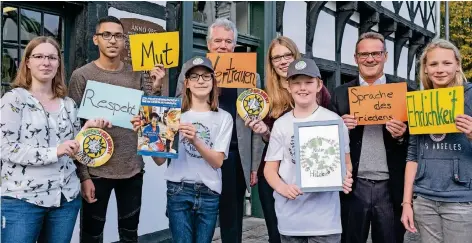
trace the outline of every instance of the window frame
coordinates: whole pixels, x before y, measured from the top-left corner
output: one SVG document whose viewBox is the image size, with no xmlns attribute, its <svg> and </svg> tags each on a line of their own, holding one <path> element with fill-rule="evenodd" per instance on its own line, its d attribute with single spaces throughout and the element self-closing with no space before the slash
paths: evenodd
<svg viewBox="0 0 472 243">
<path fill-rule="evenodd" d="M 21 14 L 21 10 L 25 10 L 37 12 L 41 13 L 40 34 L 41 36 L 44 35 L 45 26 L 44 25 L 44 18 L 45 14 L 57 16 L 62 19 L 60 28 L 62 28 L 61 33 L 61 43 L 59 43 L 61 47 L 61 54 L 63 54 L 64 62 L 68 59 L 65 56 L 65 50 L 67 50 L 67 43 L 65 43 L 66 24 L 66 20 L 65 13 L 60 11 L 58 8 L 57 10 L 38 5 L 28 3 L 6 2 L 0 1 L 0 8 L 2 11 L 2 17 L 0 20 L 0 27 L 2 34 L 0 37 L 0 48 L 2 56 L 1 57 L 3 60 L 3 49 L 16 49 L 16 53 L 18 58 L 18 66 L 21 61 L 22 55 L 21 50 L 27 46 L 21 43 L 21 20 L 22 16 Z M 3 15 L 3 8 L 8 7 L 16 8 L 18 14 L 18 18 L 17 20 L 20 25 L 17 25 L 17 38 L 16 43 L 4 43 L 3 30 L 4 26 Z M 4 94 L 3 89 L 9 89 L 14 79 L 12 76 L 10 82 L 3 82 L 0 78 L 1 96 Z M 3 65 L 0 65 L 0 72 L 2 71 Z"/>
</svg>

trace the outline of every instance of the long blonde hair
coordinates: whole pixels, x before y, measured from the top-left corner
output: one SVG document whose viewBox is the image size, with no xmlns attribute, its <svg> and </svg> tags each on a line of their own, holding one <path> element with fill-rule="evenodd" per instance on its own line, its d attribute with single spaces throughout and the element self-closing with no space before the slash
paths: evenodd
<svg viewBox="0 0 472 243">
<path fill-rule="evenodd" d="M 272 63 L 271 57 L 271 53 L 274 47 L 278 44 L 286 47 L 293 54 L 294 60 L 299 59 L 301 55 L 295 43 L 290 39 L 284 36 L 280 36 L 273 40 L 269 46 L 268 51 L 266 57 L 266 90 L 268 94 L 270 102 L 270 117 L 277 118 L 281 116 L 283 112 L 293 106 L 293 100 L 288 90 L 283 87 L 281 82 L 281 78 L 276 72 Z"/>
<path fill-rule="evenodd" d="M 27 62 L 33 50 L 39 45 L 44 43 L 48 43 L 54 46 L 58 52 L 59 60 L 59 66 L 56 74 L 52 81 L 52 91 L 54 95 L 54 98 L 63 98 L 67 96 L 67 90 L 66 86 L 64 82 L 65 78 L 64 64 L 63 59 L 59 45 L 53 37 L 39 36 L 32 39 L 28 44 L 25 49 L 19 68 L 12 86 L 14 88 L 20 87 L 29 90 L 32 84 L 32 77 L 30 69 L 27 66 Z"/>
<path fill-rule="evenodd" d="M 420 58 L 420 63 L 419 78 L 423 85 L 425 90 L 429 89 L 433 89 L 433 84 L 426 73 L 425 74 L 426 69 L 427 55 L 430 51 L 436 48 L 448 49 L 453 51 L 457 62 L 458 62 L 459 70 L 455 75 L 454 82 L 451 82 L 449 86 L 460 86 L 464 84 L 467 80 L 462 68 L 462 58 L 459 49 L 455 45 L 448 41 L 443 39 L 435 39 L 426 46 Z"/>
</svg>

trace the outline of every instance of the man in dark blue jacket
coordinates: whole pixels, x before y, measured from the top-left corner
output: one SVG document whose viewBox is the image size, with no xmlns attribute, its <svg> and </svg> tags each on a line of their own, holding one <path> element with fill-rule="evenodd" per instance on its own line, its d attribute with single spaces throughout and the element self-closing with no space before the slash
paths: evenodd
<svg viewBox="0 0 472 243">
<path fill-rule="evenodd" d="M 355 117 L 350 114 L 348 91 L 348 87 L 377 85 L 395 83 L 384 75 L 384 65 L 387 59 L 387 54 L 384 37 L 379 33 L 370 32 L 361 35 L 356 45 L 356 52 L 354 56 L 359 68 L 359 78 L 335 88 L 332 98 L 332 106 L 334 111 L 341 116 L 349 129 L 351 157 L 353 168 L 353 175 L 354 181 L 352 193 L 341 196 L 341 202 L 343 233 L 342 242 L 351 243 L 366 243 L 371 227 L 373 243 L 402 243 L 405 231 L 400 221 L 402 211 L 401 206 L 403 194 L 405 164 L 408 136 L 407 125 L 401 121 L 391 120 L 384 125 L 374 125 L 364 126 L 358 125 Z"/>
</svg>

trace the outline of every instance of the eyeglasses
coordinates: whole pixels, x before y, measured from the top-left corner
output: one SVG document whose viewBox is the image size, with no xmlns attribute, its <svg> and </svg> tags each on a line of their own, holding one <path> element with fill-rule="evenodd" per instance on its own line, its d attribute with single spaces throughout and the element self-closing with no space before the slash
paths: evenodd
<svg viewBox="0 0 472 243">
<path fill-rule="evenodd" d="M 59 57 L 56 55 L 49 55 L 37 54 L 33 54 L 30 56 L 30 60 L 31 59 L 39 61 L 45 61 L 43 60 L 47 59 L 51 62 L 55 62 L 59 60 Z"/>
<path fill-rule="evenodd" d="M 197 82 L 200 78 L 201 76 L 203 80 L 203 81 L 207 81 L 207 82 L 212 80 L 213 74 L 209 73 L 200 74 L 194 73 L 193 73 L 189 75 L 188 78 L 190 81 Z"/>
<path fill-rule="evenodd" d="M 293 53 L 287 53 L 283 55 L 279 55 L 272 57 L 271 56 L 271 60 L 276 63 L 281 61 L 283 56 L 284 60 L 289 60 L 293 59 L 294 56 Z"/>
<path fill-rule="evenodd" d="M 106 31 L 101 33 L 97 33 L 94 35 L 101 36 L 105 40 L 111 40 L 113 36 L 114 38 L 115 36 L 115 40 L 123 40 L 125 36 L 123 33 L 117 33 L 113 34 L 109 32 Z"/>
<path fill-rule="evenodd" d="M 386 52 L 382 51 L 376 51 L 374 52 L 360 52 L 356 54 L 359 59 L 364 60 L 368 58 L 370 57 L 368 56 L 372 56 L 372 58 L 376 59 L 380 59 L 383 55 Z"/>
</svg>

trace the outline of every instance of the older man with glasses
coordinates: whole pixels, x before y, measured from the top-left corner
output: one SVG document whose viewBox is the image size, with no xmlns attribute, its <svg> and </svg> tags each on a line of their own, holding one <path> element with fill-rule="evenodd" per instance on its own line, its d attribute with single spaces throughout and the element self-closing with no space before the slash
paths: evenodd
<svg viewBox="0 0 472 243">
<path fill-rule="evenodd" d="M 253 142 L 253 139 L 260 139 L 260 136 L 253 135 L 251 130 L 245 126 L 244 121 L 237 115 L 236 106 L 236 100 L 238 96 L 245 89 L 240 89 L 220 88 L 220 107 L 231 114 L 234 122 L 232 137 L 231 139 L 228 159 L 224 161 L 222 168 L 222 191 L 220 199 L 219 221 L 220 225 L 222 242 L 225 243 L 237 242 L 238 243 L 242 241 L 242 220 L 244 212 L 244 200 L 246 189 L 250 190 L 250 185 L 257 183 L 257 171 L 260 161 L 262 147 L 255 146 L 263 143 L 257 142 Z M 210 53 L 227 53 L 234 52 L 238 35 L 236 27 L 232 22 L 224 18 L 219 18 L 208 28 L 207 41 L 207 46 Z M 178 80 L 178 84 L 175 96 L 180 97 L 184 90 L 184 74 L 187 68 L 184 66 Z M 257 86 L 260 87 L 260 78 L 257 74 Z"/>
<path fill-rule="evenodd" d="M 381 34 L 371 32 L 362 34 L 357 42 L 354 58 L 359 68 L 359 78 L 336 88 L 332 97 L 333 108 L 343 119 L 350 132 L 350 144 L 354 183 L 352 192 L 348 195 L 342 195 L 342 215 L 343 233 L 342 242 L 351 243 L 365 243 L 371 228 L 373 243 L 399 243 L 403 242 L 405 230 L 400 221 L 402 211 L 401 206 L 403 195 L 404 174 L 406 163 L 408 133 L 406 124 L 397 120 L 390 120 L 384 125 L 372 125 L 364 126 L 358 125 L 355 117 L 351 115 L 349 107 L 348 92 L 348 87 L 377 85 L 395 83 L 384 75 L 384 67 L 388 56 L 384 38 Z"/>
</svg>

